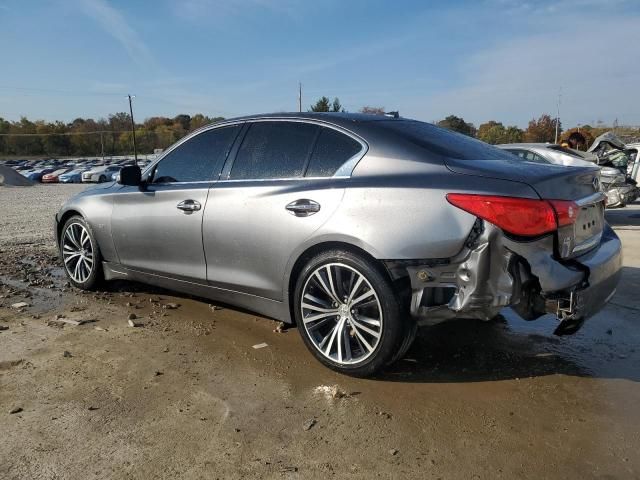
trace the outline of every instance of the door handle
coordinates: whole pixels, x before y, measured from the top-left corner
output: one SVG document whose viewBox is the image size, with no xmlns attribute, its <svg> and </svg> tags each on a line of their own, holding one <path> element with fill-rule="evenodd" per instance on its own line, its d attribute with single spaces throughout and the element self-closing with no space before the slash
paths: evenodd
<svg viewBox="0 0 640 480">
<path fill-rule="evenodd" d="M 189 199 L 187 200 L 181 201 L 181 202 L 177 204 L 177 208 L 180 210 L 184 211 L 185 213 L 189 213 L 200 210 L 202 205 L 198 202 L 194 200 Z"/>
<path fill-rule="evenodd" d="M 298 217 L 306 217 L 314 214 L 321 210 L 320 204 L 312 200 L 306 199 L 300 199 L 290 203 L 285 207 L 287 211 L 294 215 Z"/>
</svg>

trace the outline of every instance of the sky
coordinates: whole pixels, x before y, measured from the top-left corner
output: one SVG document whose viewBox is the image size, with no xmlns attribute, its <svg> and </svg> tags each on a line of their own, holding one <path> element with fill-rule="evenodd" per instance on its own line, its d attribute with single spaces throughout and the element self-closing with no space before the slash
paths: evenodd
<svg viewBox="0 0 640 480">
<path fill-rule="evenodd" d="M 361 0 L 0 0 L 0 117 L 71 121 L 79 116 L 97 118 L 128 109 L 126 94 L 134 94 L 134 115 L 137 121 L 153 116 L 174 116 L 180 113 L 230 117 L 263 112 L 298 111 L 298 82 L 303 85 L 303 106 L 305 110 L 321 96 L 338 97 L 347 111 L 357 111 L 365 105 L 399 111 L 402 116 L 433 122 L 453 113 L 476 125 L 492 120 L 524 127 L 530 119 L 545 113 L 556 115 L 558 98 L 563 126 L 618 122 L 622 125 L 640 125 L 640 0 L 479 0 L 473 1 Z"/>
</svg>

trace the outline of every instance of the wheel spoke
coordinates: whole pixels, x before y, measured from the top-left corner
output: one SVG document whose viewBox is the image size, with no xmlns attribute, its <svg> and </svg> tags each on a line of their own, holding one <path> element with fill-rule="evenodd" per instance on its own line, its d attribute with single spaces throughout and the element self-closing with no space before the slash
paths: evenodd
<svg viewBox="0 0 640 480">
<path fill-rule="evenodd" d="M 333 298 L 335 298 L 338 303 L 340 302 L 340 298 L 337 293 L 334 286 L 333 277 L 331 273 L 331 267 L 327 265 L 326 269 L 330 287 Z"/>
<path fill-rule="evenodd" d="M 331 337 L 324 351 L 326 355 L 329 355 L 338 332 L 340 326 L 342 322 L 338 322 L 334 327 L 331 332 Z"/>
<path fill-rule="evenodd" d="M 359 330 L 354 328 L 355 335 L 357 336 L 361 343 L 365 346 L 368 351 L 369 352 L 373 351 L 373 348 L 362 335 L 359 331 Z"/>
<path fill-rule="evenodd" d="M 304 298 L 313 302 L 326 308 L 331 304 L 318 298 L 308 293 L 304 294 Z"/>
<path fill-rule="evenodd" d="M 331 313 L 336 314 L 338 313 L 338 309 L 334 308 L 325 308 L 317 307 L 313 305 L 307 303 L 303 303 L 302 306 L 303 308 L 319 312 L 333 312 Z"/>
<path fill-rule="evenodd" d="M 330 317 L 334 317 L 338 314 L 335 312 L 328 312 L 326 313 L 322 313 L 304 318 L 303 319 L 304 323 L 307 324 L 314 321 L 319 320 L 323 318 Z"/>
<path fill-rule="evenodd" d="M 379 333 L 362 324 L 355 319 L 352 319 L 352 322 L 357 331 L 358 330 L 360 329 L 366 332 L 375 338 L 379 338 Z"/>
<path fill-rule="evenodd" d="M 353 298 L 365 277 L 359 276 L 354 286 L 351 288 L 347 303 L 351 303 L 353 300 Z"/>
<path fill-rule="evenodd" d="M 320 274 L 317 270 L 314 275 L 319 284 L 324 292 L 335 302 L 339 303 L 339 300 L 333 295 L 331 291 L 327 286 Z"/>
<path fill-rule="evenodd" d="M 336 346 L 337 358 L 338 362 L 342 363 L 343 361 L 342 347 L 343 339 L 343 328 L 345 323 L 342 319 L 338 325 L 336 331 Z"/>
<path fill-rule="evenodd" d="M 362 322 L 375 327 L 379 327 L 380 325 L 380 321 L 375 319 L 360 315 L 358 315 L 355 317 L 357 321 Z"/>
<path fill-rule="evenodd" d="M 351 302 L 351 305 L 354 306 L 356 305 L 363 300 L 370 297 L 376 293 L 372 290 L 374 289 L 369 289 L 368 291 L 359 296 Z"/>
</svg>

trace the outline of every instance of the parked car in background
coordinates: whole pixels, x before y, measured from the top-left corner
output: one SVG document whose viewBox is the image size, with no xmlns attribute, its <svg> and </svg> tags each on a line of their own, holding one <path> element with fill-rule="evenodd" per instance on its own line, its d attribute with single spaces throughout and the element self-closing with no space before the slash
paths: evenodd
<svg viewBox="0 0 640 480">
<path fill-rule="evenodd" d="M 122 168 L 119 182 L 90 188 L 67 201 L 57 213 L 55 232 L 65 273 L 75 287 L 94 290 L 102 279 L 130 279 L 158 285 L 244 308 L 290 323 L 295 322 L 309 351 L 322 363 L 342 373 L 368 376 L 403 356 L 415 337 L 418 324 L 432 325 L 459 317 L 489 321 L 508 305 L 528 321 L 550 312 L 558 317 L 557 334 L 572 334 L 613 296 L 621 273 L 621 243 L 604 219 L 604 194 L 597 189 L 598 168 L 593 165 L 570 168 L 524 161 L 482 142 L 426 123 L 399 118 L 357 114 L 299 113 L 264 115 L 229 120 L 196 130 L 167 150 L 143 172 L 136 165 Z"/>
<path fill-rule="evenodd" d="M 86 168 L 75 168 L 59 176 L 59 183 L 82 183 L 82 173 L 87 171 L 90 169 Z"/>
<path fill-rule="evenodd" d="M 52 172 L 43 175 L 42 178 L 42 183 L 58 183 L 59 181 L 59 176 L 69 171 L 71 169 L 67 168 L 60 168 L 62 169 L 55 170 Z"/>
<path fill-rule="evenodd" d="M 34 182 L 41 182 L 44 175 L 48 173 L 50 173 L 55 170 L 54 169 L 53 167 L 49 167 L 45 168 L 41 168 L 33 170 L 23 174 L 25 177 Z"/>
<path fill-rule="evenodd" d="M 82 182 L 103 183 L 111 180 L 112 173 L 119 171 L 122 167 L 115 165 L 103 165 L 91 169 L 87 171 L 82 174 Z"/>
<path fill-rule="evenodd" d="M 496 146 L 511 153 L 528 162 L 546 163 L 570 167 L 583 167 L 596 165 L 598 158 L 595 154 L 571 149 L 554 144 L 536 143 L 522 143 L 518 144 L 505 144 Z M 621 207 L 636 199 L 639 193 L 635 183 L 628 182 L 625 176 L 619 169 L 601 165 L 599 181 L 601 189 L 607 196 L 607 207 Z"/>
</svg>

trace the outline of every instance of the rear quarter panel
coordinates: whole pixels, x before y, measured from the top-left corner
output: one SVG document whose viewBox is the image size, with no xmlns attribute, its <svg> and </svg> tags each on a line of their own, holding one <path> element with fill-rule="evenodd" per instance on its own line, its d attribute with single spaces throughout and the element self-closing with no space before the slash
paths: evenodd
<svg viewBox="0 0 640 480">
<path fill-rule="evenodd" d="M 398 160 L 393 174 L 385 173 L 384 164 L 388 169 L 390 158 L 371 158 L 367 159 L 367 172 L 361 175 L 354 175 L 348 182 L 341 205 L 330 219 L 317 231 L 306 245 L 328 241 L 341 241 L 351 243 L 363 249 L 378 259 L 431 259 L 452 257 L 460 251 L 475 221 L 476 217 L 449 204 L 446 199 L 446 193 L 461 192 L 537 197 L 534 191 L 526 184 L 504 180 L 474 177 L 451 172 L 443 165 Z"/>
</svg>

